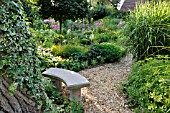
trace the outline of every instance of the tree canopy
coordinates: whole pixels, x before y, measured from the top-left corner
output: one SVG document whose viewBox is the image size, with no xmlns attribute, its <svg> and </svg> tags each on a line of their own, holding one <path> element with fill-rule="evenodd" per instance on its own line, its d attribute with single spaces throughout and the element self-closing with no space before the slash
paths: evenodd
<svg viewBox="0 0 170 113">
<path fill-rule="evenodd" d="M 62 34 L 62 22 L 68 19 L 74 20 L 78 18 L 82 18 L 86 16 L 88 12 L 88 4 L 86 0 L 38 0 L 37 2 L 40 7 L 40 14 L 41 14 L 43 18 L 47 18 L 51 17 L 60 22 L 60 34 Z M 60 41 L 62 45 L 62 40 L 60 37 Z"/>
<path fill-rule="evenodd" d="M 86 0 L 38 0 L 38 4 L 40 7 L 40 12 L 44 18 L 52 17 L 58 20 L 62 20 L 63 21 L 67 19 L 74 19 L 81 18 L 85 17 L 88 11 L 88 4 Z"/>
</svg>

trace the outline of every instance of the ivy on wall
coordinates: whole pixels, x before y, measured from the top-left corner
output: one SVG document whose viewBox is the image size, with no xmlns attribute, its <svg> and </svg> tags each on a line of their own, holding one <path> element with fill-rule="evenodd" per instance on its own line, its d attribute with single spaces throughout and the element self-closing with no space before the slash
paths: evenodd
<svg viewBox="0 0 170 113">
<path fill-rule="evenodd" d="M 0 0 L 0 16 L 1 14 L 0 23 L 0 71 L 7 75 L 10 79 L 11 81 L 11 85 L 10 90 L 13 91 L 19 86 L 25 89 L 26 90 L 28 94 L 32 95 L 32 97 L 40 102 L 42 99 L 42 97 L 45 93 L 42 92 L 44 88 L 43 88 L 41 72 L 41 68 L 39 66 L 39 60 L 36 55 L 37 55 L 36 44 L 35 46 L 34 41 L 30 33 L 29 28 L 24 19 L 22 4 L 19 0 Z"/>
</svg>

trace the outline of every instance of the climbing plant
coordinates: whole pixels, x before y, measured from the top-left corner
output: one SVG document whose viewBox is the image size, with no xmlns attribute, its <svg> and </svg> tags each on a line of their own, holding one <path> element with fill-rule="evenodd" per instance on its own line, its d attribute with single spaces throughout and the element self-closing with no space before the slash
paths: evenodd
<svg viewBox="0 0 170 113">
<path fill-rule="evenodd" d="M 27 18 L 26 20 L 28 23 L 29 21 L 32 28 L 32 26 L 34 21 L 38 19 L 39 17 L 40 19 L 40 16 L 38 12 L 38 8 L 36 5 L 35 7 L 36 1 L 32 0 L 22 0 L 23 8 Z"/>
<path fill-rule="evenodd" d="M 0 23 L 0 62 L 0 71 L 4 74 L 10 79 L 11 83 L 11 85 L 9 89 L 13 93 L 17 87 L 21 87 L 25 89 L 27 92 L 29 94 L 37 101 L 40 106 L 38 107 L 41 107 L 42 103 L 42 97 L 47 98 L 44 91 L 44 87 L 42 83 L 41 69 L 39 66 L 39 60 L 37 57 L 37 53 L 36 46 L 32 37 L 31 36 L 28 26 L 24 20 L 24 14 L 22 6 L 22 3 L 18 0 L 0 0 L 0 16 L 1 14 Z"/>
</svg>

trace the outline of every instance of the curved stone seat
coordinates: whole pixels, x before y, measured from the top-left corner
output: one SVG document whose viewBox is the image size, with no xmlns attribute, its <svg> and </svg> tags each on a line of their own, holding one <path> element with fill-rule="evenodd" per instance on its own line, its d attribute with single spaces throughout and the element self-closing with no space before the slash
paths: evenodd
<svg viewBox="0 0 170 113">
<path fill-rule="evenodd" d="M 82 98 L 81 93 L 81 88 L 86 87 L 90 85 L 90 82 L 83 76 L 78 73 L 77 73 L 73 71 L 68 70 L 59 68 L 51 68 L 47 70 L 42 73 L 45 77 L 50 77 L 50 78 L 64 82 L 66 85 L 68 90 L 69 88 L 70 92 L 70 100 L 74 99 L 73 98 L 79 101 L 81 101 Z"/>
</svg>

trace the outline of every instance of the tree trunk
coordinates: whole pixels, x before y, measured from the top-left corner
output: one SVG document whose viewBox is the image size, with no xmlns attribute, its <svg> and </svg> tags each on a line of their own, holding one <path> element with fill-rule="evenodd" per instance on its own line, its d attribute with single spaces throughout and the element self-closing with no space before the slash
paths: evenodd
<svg viewBox="0 0 170 113">
<path fill-rule="evenodd" d="M 36 103 L 32 100 L 30 99 L 28 94 L 26 94 L 26 92 L 20 88 L 17 89 L 15 94 L 13 95 L 10 94 L 8 89 L 10 85 L 8 78 L 4 75 L 0 75 L 0 113 L 41 113 L 41 111 L 36 108 Z"/>
<path fill-rule="evenodd" d="M 62 45 L 63 44 L 63 40 L 61 34 L 62 36 L 62 20 L 59 20 L 60 28 L 60 44 Z"/>
</svg>

